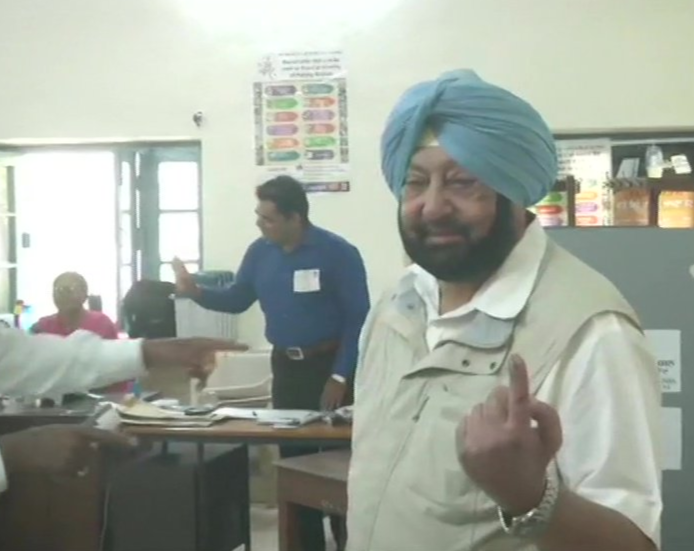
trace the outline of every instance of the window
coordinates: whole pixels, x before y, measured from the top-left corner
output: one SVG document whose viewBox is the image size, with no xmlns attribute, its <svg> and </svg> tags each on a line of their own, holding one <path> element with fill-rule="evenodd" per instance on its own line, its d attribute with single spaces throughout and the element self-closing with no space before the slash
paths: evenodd
<svg viewBox="0 0 694 551">
<path fill-rule="evenodd" d="M 101 295 L 106 313 L 115 317 L 123 297 L 135 281 L 142 279 L 173 279 L 170 263 L 174 256 L 179 256 L 195 271 L 201 264 L 201 212 L 200 144 L 196 143 L 161 143 L 157 144 L 109 144 L 15 147 L 0 147 L 0 271 L 0 313 L 11 312 L 17 297 L 38 308 L 37 314 L 44 315 L 53 312 L 52 279 L 62 271 L 79 271 L 87 278 L 92 292 Z"/>
<path fill-rule="evenodd" d="M 162 281 L 167 281 L 174 282 L 175 277 L 171 263 L 162 263 L 160 269 L 159 279 Z M 185 263 L 186 267 L 190 273 L 194 273 L 200 270 L 200 267 L 198 263 Z"/>
<path fill-rule="evenodd" d="M 12 312 L 14 303 L 16 299 L 16 278 L 17 274 L 16 265 L 16 225 L 14 191 L 14 172 L 12 167 L 3 165 L 0 158 L 0 313 Z"/>
<path fill-rule="evenodd" d="M 190 211 L 198 209 L 200 192 L 199 185 L 199 167 L 197 162 L 169 162 L 161 162 L 158 167 L 159 197 L 160 208 L 165 211 L 176 210 Z"/>
<path fill-rule="evenodd" d="M 159 249 L 161 261 L 170 261 L 177 256 L 186 261 L 198 261 L 200 254 L 200 233 L 199 216 L 197 212 L 162 212 L 159 217 Z"/>
<path fill-rule="evenodd" d="M 192 271 L 197 271 L 201 265 L 200 160 L 200 145 L 180 146 L 174 145 L 135 149 L 123 152 L 120 159 L 119 228 L 120 298 L 124 296 L 134 281 L 145 279 L 173 281 L 173 272 L 170 264 L 174 257 L 180 257 Z"/>
</svg>

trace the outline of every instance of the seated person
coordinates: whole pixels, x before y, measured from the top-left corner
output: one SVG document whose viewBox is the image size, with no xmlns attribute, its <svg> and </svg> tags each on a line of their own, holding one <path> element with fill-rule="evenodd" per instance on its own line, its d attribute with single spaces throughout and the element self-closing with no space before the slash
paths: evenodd
<svg viewBox="0 0 694 551">
<path fill-rule="evenodd" d="M 118 339 L 118 329 L 114 322 L 105 314 L 101 312 L 87 310 L 84 305 L 88 297 L 88 284 L 83 276 L 74 272 L 66 272 L 56 278 L 53 285 L 53 298 L 58 313 L 41 318 L 30 330 L 34 333 L 45 333 L 63 336 L 68 336 L 78 330 L 88 331 L 98 335 L 105 339 Z M 100 390 L 107 393 L 127 392 L 130 386 L 128 382 L 123 382 Z"/>
</svg>

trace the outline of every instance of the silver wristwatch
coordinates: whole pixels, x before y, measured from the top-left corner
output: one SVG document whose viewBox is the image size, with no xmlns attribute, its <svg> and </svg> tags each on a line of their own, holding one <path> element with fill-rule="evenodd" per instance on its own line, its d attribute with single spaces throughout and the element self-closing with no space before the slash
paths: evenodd
<svg viewBox="0 0 694 551">
<path fill-rule="evenodd" d="M 503 528 L 506 533 L 515 537 L 534 539 L 542 535 L 552 517 L 559 495 L 559 483 L 556 477 L 552 476 L 547 476 L 545 488 L 540 504 L 530 511 L 518 517 L 512 517 L 504 512 L 501 508 L 498 508 L 498 515 Z"/>
</svg>

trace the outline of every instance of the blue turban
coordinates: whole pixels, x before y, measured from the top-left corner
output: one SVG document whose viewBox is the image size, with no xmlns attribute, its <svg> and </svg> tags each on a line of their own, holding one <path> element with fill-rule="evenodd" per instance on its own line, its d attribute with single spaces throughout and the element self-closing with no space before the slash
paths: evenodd
<svg viewBox="0 0 694 551">
<path fill-rule="evenodd" d="M 392 192 L 399 198 L 406 180 L 412 156 L 420 146 L 421 139 L 429 129 L 433 132 L 439 144 L 454 161 L 486 185 L 515 203 L 526 207 L 535 204 L 547 194 L 555 183 L 557 175 L 557 156 L 552 133 L 538 112 L 529 104 L 508 91 L 484 81 L 471 70 L 461 70 L 444 74 L 436 80 L 420 83 L 406 91 L 391 113 L 381 140 L 382 170 Z"/>
</svg>

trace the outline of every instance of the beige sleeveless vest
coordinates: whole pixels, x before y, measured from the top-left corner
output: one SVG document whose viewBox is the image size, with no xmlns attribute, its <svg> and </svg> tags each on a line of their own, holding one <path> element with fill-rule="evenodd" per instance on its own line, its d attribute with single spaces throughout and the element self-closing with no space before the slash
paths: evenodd
<svg viewBox="0 0 694 551">
<path fill-rule="evenodd" d="M 484 400 L 497 385 L 508 383 L 507 359 L 511 353 L 518 353 L 525 359 L 530 372 L 532 391 L 536 392 L 551 369 L 557 364 L 571 339 L 590 318 L 605 311 L 620 314 L 638 326 L 637 317 L 627 302 L 608 280 L 550 241 L 534 288 L 522 313 L 514 320 L 500 320 L 476 311 L 474 322 L 454 340 L 441 343 L 429 353 L 425 339 L 426 324 L 424 305 L 410 284 L 385 295 L 370 313 L 364 331 L 357 375 L 352 464 L 350 468 L 348 530 L 350 551 L 532 551 L 536 546 L 507 536 L 498 522 L 495 506 L 466 476 L 457 459 L 455 437 L 457 423 L 478 403 Z"/>
</svg>

